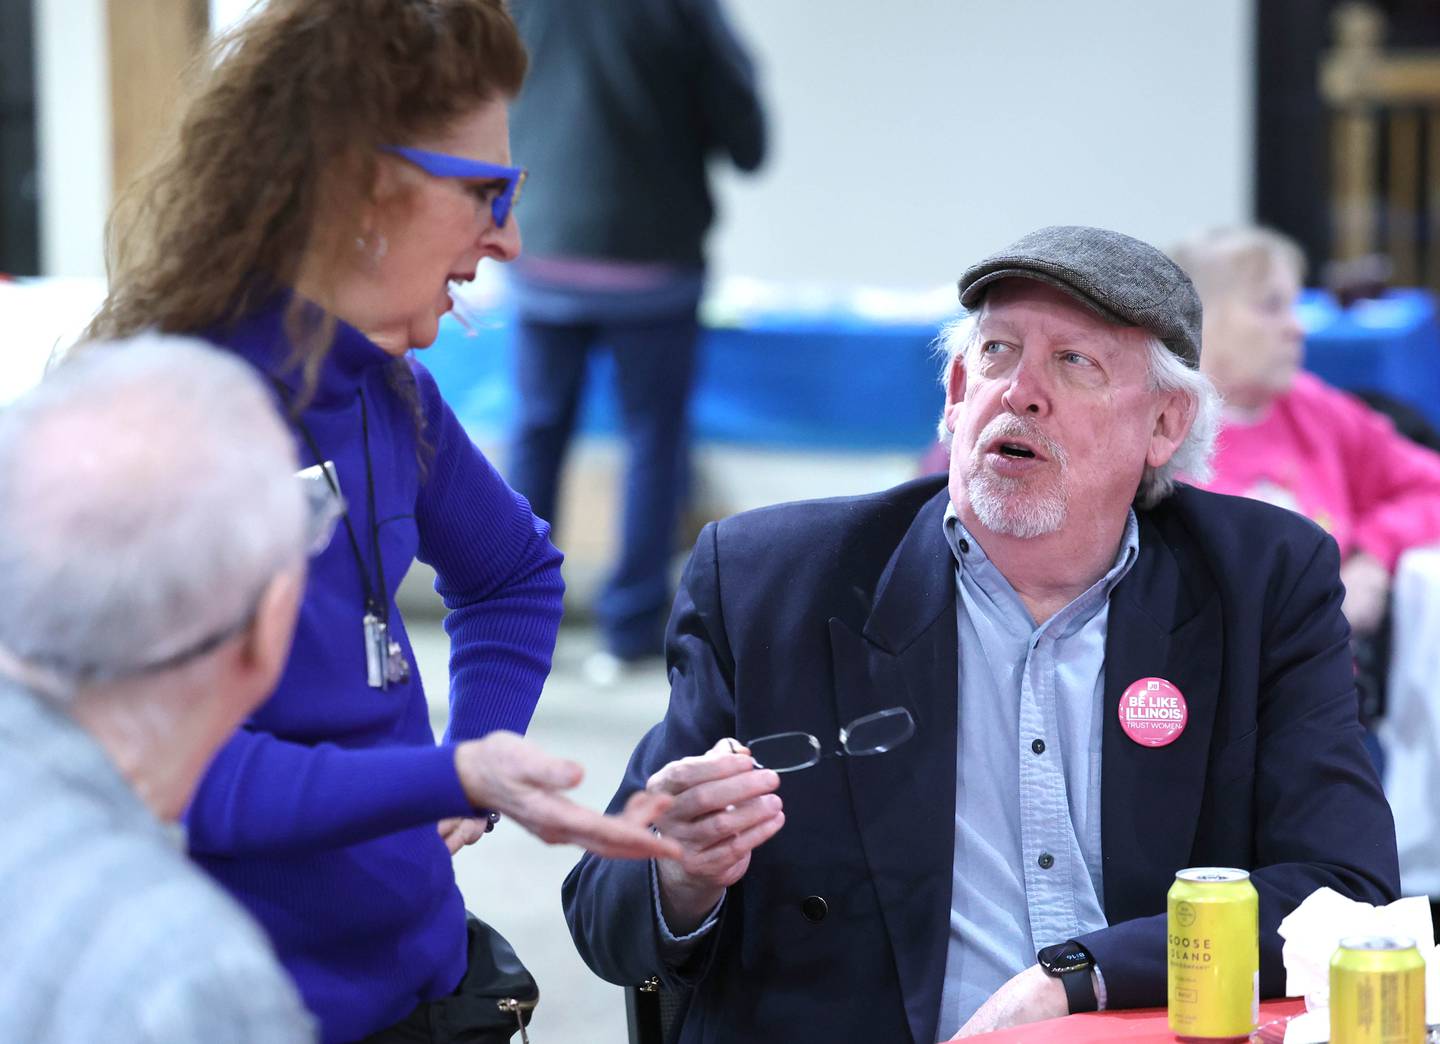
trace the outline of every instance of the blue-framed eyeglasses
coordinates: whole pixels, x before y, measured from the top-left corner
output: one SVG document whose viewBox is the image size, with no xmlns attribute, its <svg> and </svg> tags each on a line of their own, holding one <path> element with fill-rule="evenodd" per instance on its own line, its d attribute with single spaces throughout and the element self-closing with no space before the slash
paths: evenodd
<svg viewBox="0 0 1440 1044">
<path fill-rule="evenodd" d="M 435 177 L 501 180 L 505 181 L 505 187 L 490 203 L 492 217 L 496 228 L 504 228 L 512 209 L 518 201 L 521 189 L 527 177 L 527 171 L 522 168 L 499 165 L 457 156 L 405 146 L 383 146 L 382 151 L 399 156 Z"/>
</svg>

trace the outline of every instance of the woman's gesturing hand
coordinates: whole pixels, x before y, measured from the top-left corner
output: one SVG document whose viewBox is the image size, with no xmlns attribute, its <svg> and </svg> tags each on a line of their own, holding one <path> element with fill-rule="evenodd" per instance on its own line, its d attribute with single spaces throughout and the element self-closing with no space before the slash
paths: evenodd
<svg viewBox="0 0 1440 1044">
<path fill-rule="evenodd" d="M 618 815 L 607 815 L 582 807 L 559 793 L 579 784 L 584 771 L 577 763 L 550 755 L 531 742 L 514 733 L 501 731 L 458 745 L 454 758 L 461 785 L 473 806 L 497 811 L 549 844 L 573 843 L 603 857 L 676 859 L 682 854 L 680 845 L 651 831 L 651 826 L 674 802 L 668 795 L 637 792 Z"/>
</svg>

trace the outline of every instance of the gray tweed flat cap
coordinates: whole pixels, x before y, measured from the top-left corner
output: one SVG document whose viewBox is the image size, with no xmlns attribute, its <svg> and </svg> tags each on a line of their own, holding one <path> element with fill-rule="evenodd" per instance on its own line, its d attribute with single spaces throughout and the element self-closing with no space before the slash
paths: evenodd
<svg viewBox="0 0 1440 1044">
<path fill-rule="evenodd" d="M 1157 336 L 1174 354 L 1193 368 L 1198 367 L 1201 343 L 1201 304 L 1190 278 L 1157 248 L 1118 232 L 1085 226 L 1049 226 L 1027 234 L 1001 251 L 971 266 L 958 281 L 960 302 L 967 310 L 977 308 L 991 285 L 1004 279 L 1025 278 L 1045 283 L 1067 293 L 1105 319 L 1115 323 L 1143 328 Z"/>
</svg>

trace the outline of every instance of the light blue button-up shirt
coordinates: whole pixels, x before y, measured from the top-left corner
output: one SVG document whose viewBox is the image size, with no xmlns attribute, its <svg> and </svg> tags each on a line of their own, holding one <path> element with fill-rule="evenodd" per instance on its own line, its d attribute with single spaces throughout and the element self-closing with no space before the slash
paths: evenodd
<svg viewBox="0 0 1440 1044">
<path fill-rule="evenodd" d="M 1138 523 L 1132 510 L 1114 564 L 1101 580 L 1037 627 L 1017 593 L 957 518 L 952 507 L 945 513 L 945 534 L 954 554 L 959 659 L 956 815 L 950 938 L 939 1022 L 941 1040 L 950 1037 L 1001 984 L 1034 961 L 1037 949 L 1104 927 L 1100 808 L 1103 667 L 1109 596 L 1139 555 Z"/>
</svg>

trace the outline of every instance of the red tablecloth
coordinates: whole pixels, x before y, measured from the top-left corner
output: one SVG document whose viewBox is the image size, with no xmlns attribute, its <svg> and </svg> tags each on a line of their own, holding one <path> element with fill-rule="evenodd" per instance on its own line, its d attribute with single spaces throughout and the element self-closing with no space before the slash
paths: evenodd
<svg viewBox="0 0 1440 1044">
<path fill-rule="evenodd" d="M 1149 1044 L 1173 1044 L 1175 1038 L 1168 1028 L 1167 1011 L 1163 1008 L 1072 1015 L 1064 1018 L 1044 1021 L 983 1035 L 972 1039 L 990 1044 L 1102 1044 L 1120 1040 Z M 1260 1008 L 1260 1025 L 1275 1019 L 1300 1013 L 1305 1009 L 1303 999 L 1295 998 L 1263 1002 Z"/>
</svg>

